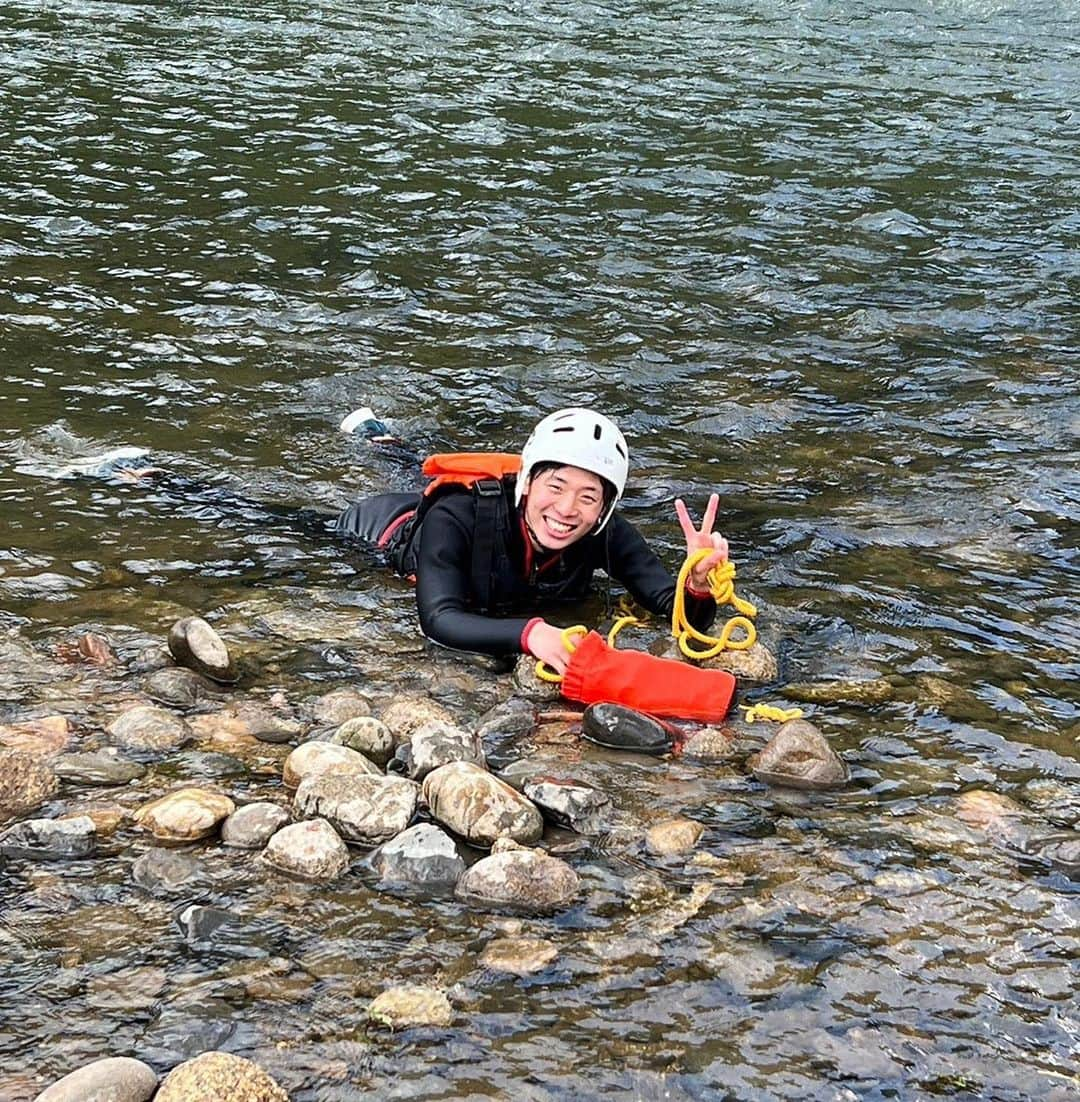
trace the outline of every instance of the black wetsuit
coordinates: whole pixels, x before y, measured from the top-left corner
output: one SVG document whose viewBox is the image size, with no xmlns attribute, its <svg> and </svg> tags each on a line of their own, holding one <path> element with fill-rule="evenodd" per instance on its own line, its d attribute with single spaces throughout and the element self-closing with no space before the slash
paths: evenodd
<svg viewBox="0 0 1080 1102">
<path fill-rule="evenodd" d="M 560 605 L 580 601 L 590 593 L 595 570 L 600 569 L 626 588 L 637 603 L 657 615 L 670 616 L 677 584 L 634 526 L 616 512 L 601 533 L 584 537 L 561 552 L 543 557 L 533 550 L 514 500 L 514 478 L 510 476 L 501 482 L 501 499 L 493 524 L 490 512 L 480 512 L 488 520 L 478 528 L 477 513 L 487 508 L 474 491 L 459 490 L 443 493 L 423 514 L 422 522 L 396 528 L 383 547 L 402 574 L 415 574 L 420 627 L 432 641 L 454 648 L 498 656 L 522 652 L 522 633 L 535 616 Z M 416 495 L 393 494 L 365 500 L 347 509 L 338 519 L 338 533 L 373 542 L 417 503 Z M 686 610 L 691 623 L 703 631 L 711 624 L 716 607 L 712 597 L 699 598 L 687 593 Z M 474 551 L 477 533 L 491 526 L 490 555 L 485 557 L 479 580 Z"/>
</svg>

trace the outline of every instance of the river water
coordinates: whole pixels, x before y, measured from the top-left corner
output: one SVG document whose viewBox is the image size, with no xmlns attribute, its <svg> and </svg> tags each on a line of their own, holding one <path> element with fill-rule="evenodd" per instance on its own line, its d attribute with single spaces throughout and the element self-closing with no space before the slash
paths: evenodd
<svg viewBox="0 0 1080 1102">
<path fill-rule="evenodd" d="M 206 614 L 247 658 L 244 693 L 304 702 L 345 683 L 366 687 L 377 707 L 401 691 L 429 690 L 467 723 L 511 691 L 505 679 L 422 644 L 409 590 L 367 562 L 227 504 L 178 500 L 151 486 L 59 477 L 74 459 L 126 444 L 152 449 L 159 466 L 264 501 L 335 508 L 368 490 L 416 484 L 413 472 L 334 430 L 345 411 L 369 403 L 418 449 L 516 449 L 539 415 L 566 404 L 597 405 L 621 422 L 635 458 L 626 510 L 674 567 L 680 558 L 672 498 L 722 493 L 720 524 L 786 682 L 891 681 L 892 699 L 817 704 L 810 713 L 853 769 L 852 785 L 833 795 L 768 789 L 735 769 L 607 754 L 552 726 L 531 740 L 609 791 L 628 822 L 685 813 L 707 825 L 696 863 L 603 843 L 571 855 L 585 888 L 573 911 L 524 926 L 559 945 L 557 964 L 529 980 L 491 973 L 477 959 L 499 920 L 447 903 L 410 903 L 374 893 L 361 871 L 329 889 L 273 882 L 246 857 L 202 846 L 206 900 L 245 916 L 244 944 L 202 950 L 185 943 L 174 920 L 185 900 L 148 897 L 130 878 L 146 838 L 123 828 L 94 860 L 0 868 L 0 1099 L 21 1099 L 98 1055 L 139 1055 L 161 1071 L 208 1047 L 256 1058 L 298 1099 L 1076 1098 L 1078 903 L 1071 872 L 1043 858 L 1040 837 L 1074 837 L 1079 792 L 1076 589 L 1080 156 L 1080 10 L 1074 2 L 724 2 L 349 4 L 0 2 L 0 462 L 1 722 L 65 713 L 89 747 L 137 688 L 138 678 L 56 663 L 55 645 L 91 628 L 106 631 L 127 663 L 184 613 Z M 110 797 L 129 808 L 193 774 L 246 798 L 270 790 L 281 757 L 211 758 L 203 745 Z M 388 983 L 434 979 L 452 993 L 453 1029 L 369 1032 L 362 1009 Z M 957 817 L 958 796 L 978 787 L 1024 806 L 1024 833 Z M 50 815 L 96 794 L 65 788 Z"/>
</svg>

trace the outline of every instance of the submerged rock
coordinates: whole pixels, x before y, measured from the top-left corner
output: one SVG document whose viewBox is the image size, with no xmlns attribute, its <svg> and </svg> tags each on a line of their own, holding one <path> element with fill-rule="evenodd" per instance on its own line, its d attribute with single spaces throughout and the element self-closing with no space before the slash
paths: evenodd
<svg viewBox="0 0 1080 1102">
<path fill-rule="evenodd" d="M 452 839 L 433 824 L 420 824 L 406 830 L 379 848 L 372 856 L 372 866 L 380 877 L 379 888 L 405 887 L 432 890 L 448 890 L 453 888 L 466 868 Z"/>
<path fill-rule="evenodd" d="M 573 869 L 564 862 L 537 849 L 523 848 L 505 839 L 496 844 L 492 854 L 482 859 L 467 870 L 458 882 L 454 895 L 460 902 L 486 909 L 508 910 L 520 913 L 551 913 L 571 904 L 579 891 L 579 879 Z"/>
<path fill-rule="evenodd" d="M 19 750 L 0 750 L 0 825 L 41 807 L 59 789 L 59 783 L 51 767 L 36 756 Z"/>
<path fill-rule="evenodd" d="M 208 837 L 235 809 L 233 801 L 220 793 L 206 789 L 190 787 L 176 790 L 145 805 L 136 812 L 134 817 L 137 824 L 150 831 L 157 838 L 168 841 L 193 841 Z"/>
<path fill-rule="evenodd" d="M 290 822 L 291 816 L 287 809 L 271 802 L 257 802 L 241 807 L 231 814 L 222 824 L 221 837 L 223 844 L 231 847 L 255 849 L 262 848 L 277 831 Z"/>
<path fill-rule="evenodd" d="M 374 999 L 367 1009 L 367 1016 L 370 1021 L 393 1029 L 420 1026 L 448 1027 L 453 1020 L 453 1010 L 445 994 L 436 988 L 415 985 L 390 988 Z"/>
<path fill-rule="evenodd" d="M 582 834 L 598 834 L 607 828 L 613 807 L 611 799 L 600 791 L 579 781 L 545 777 L 526 780 L 523 790 L 525 796 L 537 805 L 541 812 L 559 826 L 563 826 Z"/>
<path fill-rule="evenodd" d="M 0 747 L 27 752 L 40 757 L 52 757 L 61 753 L 68 745 L 70 738 L 70 724 L 65 716 L 55 715 L 20 722 L 8 725 L 0 725 Z"/>
<path fill-rule="evenodd" d="M 517 660 L 512 676 L 513 684 L 520 694 L 528 700 L 540 702 L 546 702 L 561 699 L 560 684 L 543 680 L 536 675 L 536 658 L 530 655 L 524 654 Z"/>
<path fill-rule="evenodd" d="M 326 820 L 345 838 L 363 845 L 379 845 L 405 830 L 414 813 L 419 793 L 418 785 L 404 778 L 366 775 L 355 773 L 340 775 L 321 772 L 302 781 L 295 794 L 294 805 L 296 812 L 305 818 L 321 818 Z"/>
<path fill-rule="evenodd" d="M 137 706 L 124 712 L 105 729 L 113 742 L 126 749 L 137 751 L 169 751 L 178 749 L 191 739 L 192 732 L 184 721 L 161 708 L 154 706 Z"/>
<path fill-rule="evenodd" d="M 168 649 L 178 663 L 215 681 L 228 684 L 237 681 L 236 669 L 226 645 L 214 629 L 203 618 L 192 616 L 177 621 L 170 629 L 167 642 Z"/>
<path fill-rule="evenodd" d="M 33 1102 L 148 1102 L 158 1087 L 158 1075 L 146 1064 L 139 1060 L 125 1057 L 111 1057 L 94 1061 L 65 1076 L 39 1094 Z"/>
<path fill-rule="evenodd" d="M 530 733 L 536 726 L 537 718 L 537 711 L 533 703 L 520 697 L 513 697 L 495 706 L 482 716 L 475 733 L 483 746 L 490 743 L 500 744 L 505 741 L 519 739 Z"/>
<path fill-rule="evenodd" d="M 672 741 L 665 727 L 652 717 L 619 704 L 609 703 L 595 703 L 586 708 L 582 722 L 583 735 L 589 740 L 610 748 L 657 755 L 666 753 L 671 749 Z"/>
<path fill-rule="evenodd" d="M 154 847 L 135 860 L 132 866 L 132 879 L 136 885 L 153 895 L 172 895 L 188 893 L 194 886 L 206 884 L 205 870 L 197 859 L 187 854 L 173 850 Z"/>
<path fill-rule="evenodd" d="M 259 860 L 277 870 L 312 880 L 334 880 L 349 868 L 350 859 L 348 848 L 331 824 L 321 818 L 286 826 L 273 835 Z"/>
<path fill-rule="evenodd" d="M 675 856 L 690 852 L 697 844 L 704 832 L 704 828 L 701 823 L 685 818 L 672 818 L 656 823 L 647 830 L 645 842 L 648 852 L 660 856 Z"/>
<path fill-rule="evenodd" d="M 728 761 L 736 755 L 734 732 L 729 728 L 707 726 L 692 735 L 683 746 L 683 755 L 702 761 Z"/>
<path fill-rule="evenodd" d="M 371 716 L 371 705 L 367 697 L 356 689 L 349 687 L 343 687 L 327 693 L 316 701 L 312 710 L 314 721 L 321 726 L 339 726 L 353 719 Z"/>
<path fill-rule="evenodd" d="M 337 775 L 352 774 L 382 776 L 382 771 L 370 760 L 363 755 L 345 746 L 319 741 L 311 741 L 302 744 L 290 753 L 283 766 L 283 783 L 290 788 L 297 788 L 305 779 L 327 772 Z"/>
<path fill-rule="evenodd" d="M 1059 826 L 1069 828 L 1080 828 L 1080 786 L 1049 778 L 1035 778 L 1024 784 L 1019 793 L 1025 804 L 1033 809 L 1049 821 Z"/>
<path fill-rule="evenodd" d="M 145 775 L 145 766 L 120 758 L 115 748 L 106 748 L 95 752 L 65 754 L 56 758 L 53 763 L 56 775 L 64 781 L 84 785 L 113 786 L 126 784 Z"/>
<path fill-rule="evenodd" d="M 482 767 L 485 763 L 484 754 L 477 736 L 454 725 L 433 719 L 413 731 L 408 741 L 399 746 L 390 767 L 392 772 L 400 772 L 417 781 L 422 780 L 435 769 L 452 762 L 471 762 Z"/>
<path fill-rule="evenodd" d="M 395 745 L 393 736 L 388 727 L 380 720 L 372 716 L 363 716 L 347 719 L 339 725 L 329 741 L 333 744 L 344 746 L 364 755 L 380 767 L 385 767 L 393 755 Z"/>
<path fill-rule="evenodd" d="M 271 744 L 286 743 L 301 738 L 304 732 L 304 726 L 286 711 L 255 701 L 249 700 L 238 702 L 231 711 L 237 720 L 252 737 L 260 741 Z"/>
<path fill-rule="evenodd" d="M 453 724 L 453 718 L 444 707 L 429 697 L 401 697 L 394 700 L 383 712 L 382 720 L 393 736 L 396 744 L 409 741 L 413 732 L 418 728 L 431 721 L 437 721 Z"/>
<path fill-rule="evenodd" d="M 777 660 L 774 654 L 758 640 L 751 647 L 739 650 L 729 649 L 714 657 L 698 663 L 704 668 L 724 670 L 731 673 L 741 681 L 751 681 L 759 683 L 768 683 L 777 680 L 779 673 Z"/>
<path fill-rule="evenodd" d="M 521 976 L 541 972 L 557 959 L 559 951 L 555 944 L 544 939 L 518 936 L 509 936 L 491 941 L 485 948 L 480 958 L 480 963 L 493 971 Z"/>
<path fill-rule="evenodd" d="M 896 699 L 897 689 L 890 681 L 882 678 L 864 680 L 843 680 L 815 683 L 798 683 L 786 685 L 783 690 L 784 696 L 796 701 L 806 703 L 837 704 L 868 706 L 885 703 Z"/>
<path fill-rule="evenodd" d="M 160 704 L 181 709 L 194 708 L 208 701 L 221 699 L 220 691 L 214 683 L 190 669 L 173 667 L 158 670 L 149 674 L 143 682 L 143 690 L 150 699 Z"/>
<path fill-rule="evenodd" d="M 785 722 L 760 752 L 749 759 L 748 764 L 755 777 L 770 784 L 805 789 L 823 789 L 844 785 L 850 776 L 847 766 L 832 749 L 820 731 L 807 720 L 798 719 Z"/>
<path fill-rule="evenodd" d="M 11 857 L 37 860 L 82 858 L 88 856 L 94 851 L 96 835 L 95 823 L 87 816 L 78 816 L 73 818 L 25 820 L 12 826 L 0 834 L 0 854 Z"/>
<path fill-rule="evenodd" d="M 155 1102 L 289 1102 L 288 1095 L 265 1071 L 249 1060 L 228 1053 L 216 1051 L 204 1053 L 179 1065 L 168 1074 L 154 1098 Z"/>
<path fill-rule="evenodd" d="M 543 831 L 543 819 L 538 809 L 526 797 L 473 763 L 456 762 L 441 767 L 428 775 L 423 784 L 423 797 L 435 819 L 474 845 L 489 847 L 500 837 L 508 837 L 520 842 L 538 841 Z"/>
</svg>

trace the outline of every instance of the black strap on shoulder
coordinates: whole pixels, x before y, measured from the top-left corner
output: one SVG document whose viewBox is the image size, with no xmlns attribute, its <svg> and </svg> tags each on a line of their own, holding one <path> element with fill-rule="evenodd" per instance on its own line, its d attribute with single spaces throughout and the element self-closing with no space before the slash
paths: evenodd
<svg viewBox="0 0 1080 1102">
<path fill-rule="evenodd" d="M 472 589 L 480 609 L 490 609 L 494 590 L 493 571 L 497 539 L 504 538 L 506 512 L 503 482 L 495 479 L 479 479 L 472 484 L 476 506 L 471 571 Z"/>
</svg>

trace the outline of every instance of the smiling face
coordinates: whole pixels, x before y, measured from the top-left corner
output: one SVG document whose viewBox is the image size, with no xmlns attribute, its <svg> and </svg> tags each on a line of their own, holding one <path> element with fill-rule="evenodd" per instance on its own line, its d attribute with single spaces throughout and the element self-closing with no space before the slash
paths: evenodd
<svg viewBox="0 0 1080 1102">
<path fill-rule="evenodd" d="M 561 550 L 593 531 L 604 509 L 604 488 L 602 480 L 595 474 L 573 466 L 561 466 L 542 471 L 529 479 L 525 486 L 524 519 L 533 541 L 541 548 L 554 551 Z"/>
</svg>

